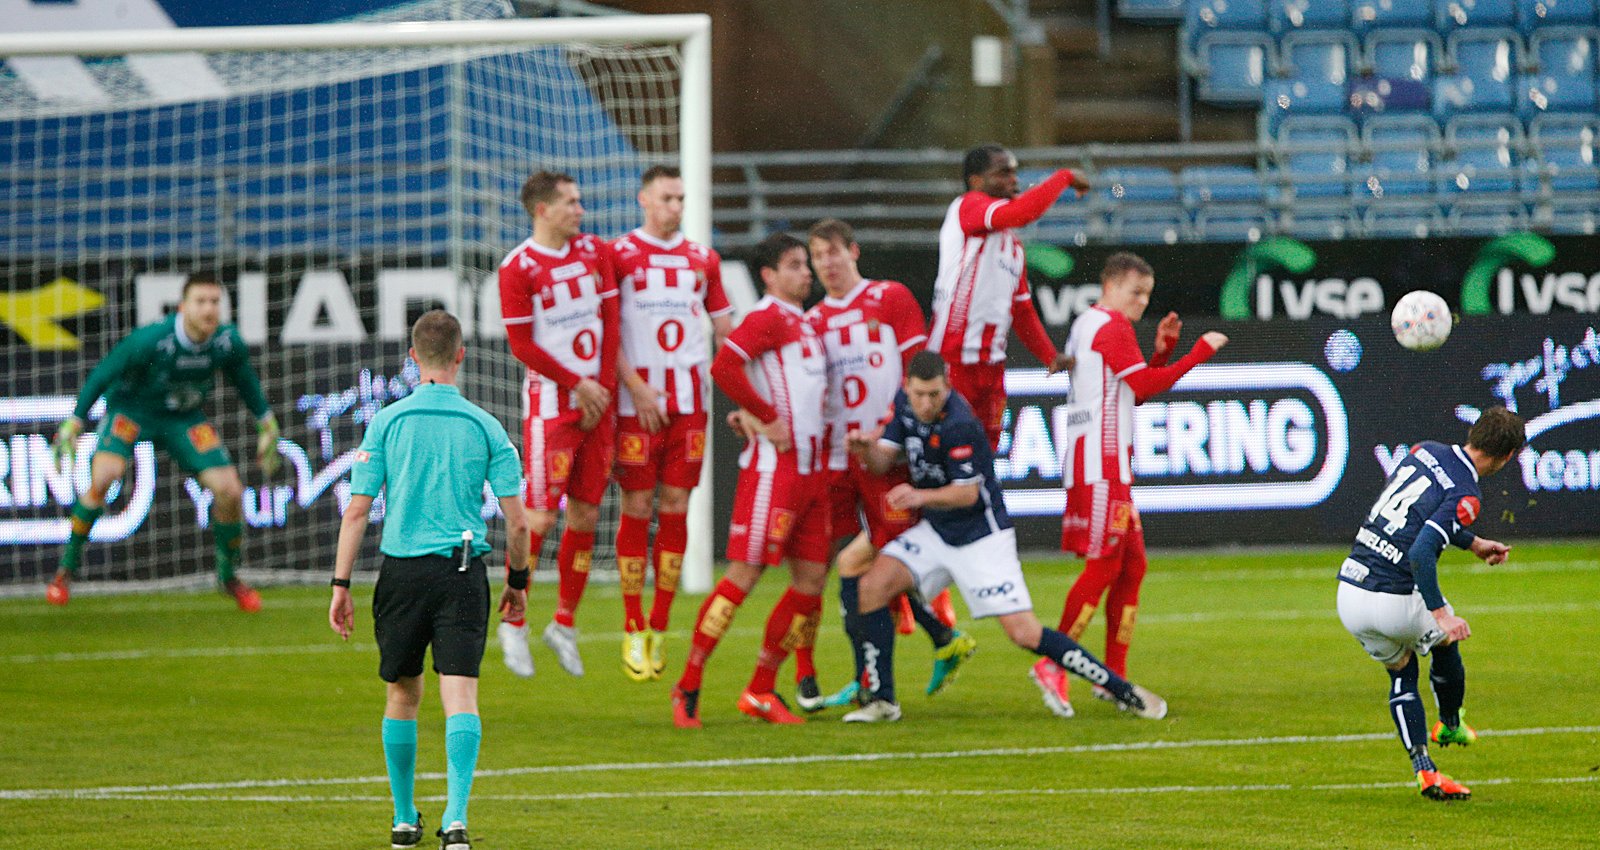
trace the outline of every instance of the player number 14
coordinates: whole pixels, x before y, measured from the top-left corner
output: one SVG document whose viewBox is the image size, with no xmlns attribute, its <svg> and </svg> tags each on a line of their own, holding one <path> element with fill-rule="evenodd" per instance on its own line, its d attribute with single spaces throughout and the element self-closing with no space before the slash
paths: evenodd
<svg viewBox="0 0 1600 850">
<path fill-rule="evenodd" d="M 1431 485 L 1431 481 L 1426 477 L 1418 478 L 1402 488 L 1416 471 L 1415 467 L 1406 466 L 1399 469 L 1394 478 L 1380 495 L 1369 513 L 1367 520 L 1371 522 L 1381 517 L 1387 521 L 1384 528 L 1384 534 L 1392 534 L 1406 525 L 1408 511 L 1412 506 Z"/>
</svg>

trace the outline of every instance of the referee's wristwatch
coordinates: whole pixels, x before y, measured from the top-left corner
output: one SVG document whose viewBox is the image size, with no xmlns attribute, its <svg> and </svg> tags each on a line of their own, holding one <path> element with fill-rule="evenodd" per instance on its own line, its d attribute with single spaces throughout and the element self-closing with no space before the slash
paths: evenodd
<svg viewBox="0 0 1600 850">
<path fill-rule="evenodd" d="M 347 589 L 351 587 L 351 580 L 347 578 L 342 578 L 335 577 L 330 580 L 330 586 L 338 587 L 342 587 Z"/>
</svg>

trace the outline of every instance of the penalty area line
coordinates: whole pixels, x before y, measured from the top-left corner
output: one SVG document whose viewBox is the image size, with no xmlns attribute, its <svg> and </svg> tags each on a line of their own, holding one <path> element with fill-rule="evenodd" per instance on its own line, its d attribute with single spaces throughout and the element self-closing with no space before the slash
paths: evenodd
<svg viewBox="0 0 1600 850">
<path fill-rule="evenodd" d="M 614 762 L 534 766 L 476 771 L 476 779 L 538 775 L 650 771 L 723 769 L 755 767 L 1017 757 L 1215 748 L 1341 743 L 1392 740 L 1392 732 L 1333 735 L 1174 740 L 1039 747 L 992 748 L 963 750 L 860 753 L 643 762 Z M 82 799 L 145 794 L 165 795 L 204 791 L 388 784 L 386 774 L 356 777 L 288 778 L 160 785 L 17 789 L 0 790 L 0 799 Z M 1600 725 L 1478 730 L 1481 737 L 1511 737 L 1600 733 Z M 417 774 L 416 779 L 425 781 L 446 779 L 442 772 Z"/>
</svg>

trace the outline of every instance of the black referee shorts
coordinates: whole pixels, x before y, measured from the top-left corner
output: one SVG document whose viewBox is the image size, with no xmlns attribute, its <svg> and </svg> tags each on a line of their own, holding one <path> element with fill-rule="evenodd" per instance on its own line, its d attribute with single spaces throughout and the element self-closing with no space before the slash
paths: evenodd
<svg viewBox="0 0 1600 850">
<path fill-rule="evenodd" d="M 486 569 L 481 557 L 472 557 L 467 570 L 461 572 L 459 554 L 454 557 L 434 555 L 411 558 L 385 557 L 374 593 L 372 610 L 375 635 L 380 654 L 379 676 L 386 682 L 422 675 L 425 651 L 432 645 L 434 670 L 441 675 L 478 677 L 485 648 L 490 602 Z"/>
</svg>

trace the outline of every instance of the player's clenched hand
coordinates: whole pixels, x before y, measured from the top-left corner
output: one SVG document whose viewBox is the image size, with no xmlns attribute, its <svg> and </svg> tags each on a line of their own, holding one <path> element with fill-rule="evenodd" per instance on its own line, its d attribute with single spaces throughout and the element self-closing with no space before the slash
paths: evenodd
<svg viewBox="0 0 1600 850">
<path fill-rule="evenodd" d="M 498 607 L 503 620 L 515 622 L 523 620 L 525 616 L 527 594 L 526 589 L 516 589 L 506 585 L 503 591 Z"/>
<path fill-rule="evenodd" d="M 1170 353 L 1176 345 L 1182 330 L 1182 322 L 1176 312 L 1169 312 L 1158 325 L 1154 348 L 1157 354 Z"/>
<path fill-rule="evenodd" d="M 786 422 L 781 415 L 774 418 L 770 423 L 759 423 L 759 432 L 768 439 L 779 452 L 788 452 L 793 445 L 791 432 Z"/>
<path fill-rule="evenodd" d="M 281 432 L 274 415 L 270 411 L 257 422 L 257 430 L 256 459 L 266 476 L 271 477 L 277 473 L 282 459 L 278 449 L 278 442 Z"/>
<path fill-rule="evenodd" d="M 1470 628 L 1466 620 L 1451 613 L 1445 608 L 1433 610 L 1433 615 L 1438 625 L 1445 633 L 1450 642 L 1457 642 L 1467 639 L 1471 635 Z"/>
<path fill-rule="evenodd" d="M 1085 196 L 1092 188 L 1091 184 L 1087 181 L 1075 170 L 1069 185 L 1075 192 L 1077 197 L 1081 198 Z"/>
<path fill-rule="evenodd" d="M 880 438 L 883 430 L 881 426 L 868 431 L 855 429 L 848 432 L 846 436 L 847 451 L 864 458 Z"/>
<path fill-rule="evenodd" d="M 922 508 L 923 498 L 923 493 L 907 483 L 900 483 L 893 488 L 884 496 L 891 509 L 902 510 L 912 510 Z"/>
<path fill-rule="evenodd" d="M 1482 537 L 1476 537 L 1469 548 L 1473 554 L 1490 565 L 1497 565 L 1506 561 L 1508 557 L 1510 547 L 1505 544 Z"/>
<path fill-rule="evenodd" d="M 354 608 L 349 589 L 334 585 L 328 614 L 330 627 L 345 640 L 349 639 L 353 626 L 353 616 Z"/>
<path fill-rule="evenodd" d="M 1202 335 L 1201 339 L 1215 350 L 1219 350 L 1227 344 L 1229 339 L 1226 335 L 1220 332 L 1210 331 Z"/>
<path fill-rule="evenodd" d="M 62 422 L 53 437 L 51 447 L 53 456 L 58 465 L 65 459 L 70 464 L 75 456 L 77 440 L 84 430 L 85 425 L 83 421 L 74 416 Z"/>
<path fill-rule="evenodd" d="M 662 395 L 655 388 L 640 380 L 636 385 L 631 385 L 627 388 L 632 397 L 638 421 L 648 434 L 657 434 L 667 425 L 667 419 L 662 407 Z"/>
<path fill-rule="evenodd" d="M 1051 375 L 1064 371 L 1069 371 L 1075 364 L 1075 358 L 1064 352 L 1058 352 L 1049 364 L 1047 373 Z"/>
</svg>

